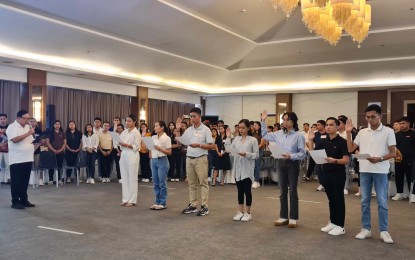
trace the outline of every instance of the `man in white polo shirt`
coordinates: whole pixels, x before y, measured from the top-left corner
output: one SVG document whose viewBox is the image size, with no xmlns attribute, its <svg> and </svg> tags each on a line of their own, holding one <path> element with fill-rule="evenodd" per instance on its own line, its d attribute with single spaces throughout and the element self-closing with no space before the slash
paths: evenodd
<svg viewBox="0 0 415 260">
<path fill-rule="evenodd" d="M 28 199 L 27 191 L 34 155 L 33 135 L 36 131 L 34 129 L 29 127 L 28 123 L 30 118 L 28 111 L 24 110 L 20 110 L 17 114 L 17 119 L 6 130 L 9 142 L 9 160 L 11 176 L 11 187 L 12 203 L 11 207 L 15 209 L 24 209 L 27 207 L 35 207 L 35 205 L 29 202 Z"/>
<path fill-rule="evenodd" d="M 380 238 L 386 243 L 394 243 L 388 231 L 388 207 L 387 203 L 388 185 L 389 159 L 396 157 L 396 141 L 394 131 L 391 129 L 382 125 L 381 120 L 381 106 L 373 104 L 366 108 L 365 113 L 368 124 L 368 128 L 362 129 L 352 142 L 352 131 L 353 127 L 351 119 L 347 119 L 346 128 L 348 149 L 351 153 L 359 147 L 360 155 L 369 154 L 369 158 L 359 160 L 360 174 L 360 186 L 362 197 L 361 201 L 362 219 L 362 229 L 360 233 L 356 235 L 356 239 L 365 239 L 371 237 L 371 212 L 370 208 L 372 185 L 373 183 L 375 188 L 378 207 L 378 218 L 380 233 Z"/>
<path fill-rule="evenodd" d="M 184 138 L 192 140 L 187 149 L 186 169 L 188 181 L 190 202 L 186 209 L 181 212 L 184 214 L 188 214 L 197 212 L 197 216 L 204 216 L 209 213 L 207 204 L 208 200 L 209 185 L 208 184 L 208 162 L 207 155 L 209 150 L 214 148 L 214 143 L 210 129 L 201 122 L 201 110 L 196 107 L 191 109 L 190 114 L 192 126 L 187 129 L 183 135 Z M 199 191 L 201 194 L 201 207 L 199 211 L 197 209 L 198 200 L 197 200 Z"/>
</svg>

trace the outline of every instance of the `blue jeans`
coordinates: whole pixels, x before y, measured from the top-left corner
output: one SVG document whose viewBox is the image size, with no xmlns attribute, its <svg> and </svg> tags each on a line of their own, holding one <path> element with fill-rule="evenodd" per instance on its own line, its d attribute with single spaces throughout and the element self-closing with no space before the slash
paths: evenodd
<svg viewBox="0 0 415 260">
<path fill-rule="evenodd" d="M 169 169 L 169 164 L 167 156 L 163 156 L 165 157 L 156 158 L 152 158 L 151 161 L 151 165 L 152 177 L 154 186 L 155 200 L 155 204 L 157 205 L 161 205 L 166 206 L 167 194 L 167 177 Z"/>
<path fill-rule="evenodd" d="M 255 182 L 259 182 L 260 175 L 261 169 L 261 165 L 263 158 L 264 150 L 259 150 L 259 155 L 257 159 L 255 161 L 254 176 Z"/>
<path fill-rule="evenodd" d="M 388 185 L 388 178 L 387 174 L 378 173 L 374 173 L 360 172 L 360 186 L 362 198 L 361 200 L 362 224 L 364 229 L 371 230 L 371 212 L 370 205 L 371 201 L 372 185 L 373 183 L 375 188 L 378 207 L 378 215 L 379 227 L 380 231 L 388 231 L 388 207 L 387 203 Z"/>
</svg>

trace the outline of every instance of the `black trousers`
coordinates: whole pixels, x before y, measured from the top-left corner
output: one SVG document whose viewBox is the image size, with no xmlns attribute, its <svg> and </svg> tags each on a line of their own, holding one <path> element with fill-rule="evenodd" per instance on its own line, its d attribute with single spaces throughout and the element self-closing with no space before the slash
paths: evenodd
<svg viewBox="0 0 415 260">
<path fill-rule="evenodd" d="M 171 156 L 169 156 L 169 162 L 170 166 L 168 176 L 173 179 L 179 179 L 179 178 L 181 171 L 181 153 L 179 149 L 178 148 L 174 148 L 173 147 Z"/>
<path fill-rule="evenodd" d="M 397 193 L 403 193 L 404 185 L 404 179 L 406 175 L 407 184 L 408 186 L 408 190 L 410 190 L 411 181 L 412 177 L 412 164 L 408 163 L 395 163 L 395 179 L 397 191 Z"/>
<path fill-rule="evenodd" d="M 99 161 L 101 173 L 101 177 L 104 178 L 108 178 L 110 177 L 112 162 L 112 158 L 111 154 L 107 156 L 104 156 L 99 150 L 99 157 L 100 157 Z M 101 149 L 105 152 L 111 151 L 108 149 Z"/>
<path fill-rule="evenodd" d="M 59 153 L 61 154 L 56 154 L 56 158 L 58 171 L 58 180 L 56 181 L 60 180 L 61 176 L 61 172 L 60 172 L 62 168 L 64 157 L 64 153 Z M 54 169 L 49 169 L 49 181 L 53 181 L 54 175 Z"/>
<path fill-rule="evenodd" d="M 321 183 L 324 188 L 329 201 L 330 219 L 331 223 L 344 228 L 345 218 L 345 207 L 344 188 L 346 177 L 345 171 L 340 171 L 338 172 L 323 172 L 321 175 Z"/>
<path fill-rule="evenodd" d="M 315 162 L 311 156 L 310 155 L 309 163 L 306 176 L 309 178 L 310 178 L 314 170 L 315 164 L 316 166 Z"/>
<path fill-rule="evenodd" d="M 76 161 L 77 159 L 78 153 L 74 153 L 69 151 L 66 151 L 65 154 L 66 165 L 71 167 L 75 166 Z M 66 173 L 67 178 L 70 178 L 72 173 L 72 170 L 67 168 Z"/>
<path fill-rule="evenodd" d="M 141 153 L 140 151 L 140 159 L 141 177 L 143 179 L 150 179 L 152 175 L 150 166 L 150 162 L 149 153 Z"/>
<path fill-rule="evenodd" d="M 121 179 L 120 168 L 119 162 L 120 160 L 120 156 L 118 154 L 117 150 L 113 149 L 112 154 L 113 159 L 115 163 L 117 175 L 117 179 L 119 180 Z"/>
<path fill-rule="evenodd" d="M 244 203 L 244 199 L 246 196 L 246 206 L 250 207 L 252 204 L 252 194 L 251 189 L 252 185 L 252 181 L 250 178 L 246 178 L 240 181 L 236 181 L 237 188 L 238 192 L 238 203 L 239 205 L 243 205 Z"/>
<path fill-rule="evenodd" d="M 12 204 L 14 205 L 20 203 L 26 203 L 28 200 L 27 190 L 28 186 L 33 162 L 25 162 L 23 163 L 19 163 L 10 165 L 11 183 L 11 188 Z"/>
<path fill-rule="evenodd" d="M 288 210 L 289 212 L 289 219 L 295 220 L 299 220 L 299 215 L 298 194 L 297 189 L 299 173 L 299 161 L 288 160 L 282 159 L 278 159 L 277 166 L 278 178 L 280 189 L 280 218 L 288 219 Z M 288 208 L 288 188 L 289 186 L 290 206 L 290 211 Z"/>
</svg>

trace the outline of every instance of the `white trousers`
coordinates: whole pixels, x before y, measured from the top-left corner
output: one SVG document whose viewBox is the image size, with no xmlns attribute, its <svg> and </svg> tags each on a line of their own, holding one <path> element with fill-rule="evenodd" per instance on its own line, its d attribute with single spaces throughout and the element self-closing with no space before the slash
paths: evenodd
<svg viewBox="0 0 415 260">
<path fill-rule="evenodd" d="M 0 166 L 4 166 L 6 167 L 4 168 L 2 168 L 0 172 L 0 182 L 6 182 L 10 179 L 9 164 L 9 154 L 7 153 L 0 152 Z M 4 165 L 3 165 L 3 161 L 4 161 Z"/>
<path fill-rule="evenodd" d="M 140 157 L 138 151 L 136 152 L 127 150 L 123 150 L 121 154 L 120 161 L 120 168 L 122 183 L 122 203 L 132 203 L 137 204 L 138 182 L 138 174 Z"/>
</svg>

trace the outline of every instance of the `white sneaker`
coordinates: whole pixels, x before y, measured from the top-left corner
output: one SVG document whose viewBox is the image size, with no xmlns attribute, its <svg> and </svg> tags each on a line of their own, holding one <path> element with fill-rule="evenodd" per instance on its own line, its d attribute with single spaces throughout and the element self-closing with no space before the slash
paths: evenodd
<svg viewBox="0 0 415 260">
<path fill-rule="evenodd" d="M 252 184 L 252 188 L 259 188 L 261 186 L 259 182 L 255 182 Z"/>
<path fill-rule="evenodd" d="M 91 178 L 87 178 L 87 179 L 86 183 L 89 184 L 90 184 L 90 182 Z"/>
<path fill-rule="evenodd" d="M 90 184 L 95 184 L 95 181 L 92 177 L 90 180 Z"/>
<path fill-rule="evenodd" d="M 63 185 L 64 183 L 60 180 L 59 182 L 58 180 L 58 185 Z"/>
<path fill-rule="evenodd" d="M 348 195 L 348 193 L 349 193 L 347 189 L 344 189 L 344 195 Z"/>
<path fill-rule="evenodd" d="M 372 197 L 376 197 L 376 192 L 372 192 Z"/>
<path fill-rule="evenodd" d="M 98 178 L 98 181 L 102 181 L 102 177 L 100 175 Z"/>
<path fill-rule="evenodd" d="M 354 237 L 357 239 L 364 240 L 362 239 L 370 238 L 371 236 L 371 231 L 363 228 L 364 229 L 361 229 L 360 233 L 359 233 Z"/>
<path fill-rule="evenodd" d="M 79 183 L 83 183 L 83 180 L 81 179 L 79 179 Z"/>
<path fill-rule="evenodd" d="M 292 219 L 289 219 L 288 227 L 292 228 L 296 228 L 297 227 L 297 223 L 296 220 Z"/>
<path fill-rule="evenodd" d="M 324 187 L 321 185 L 319 185 L 319 188 L 318 186 L 316 190 L 319 191 L 324 191 Z"/>
<path fill-rule="evenodd" d="M 119 178 L 118 183 L 122 183 L 122 179 L 120 179 Z"/>
<path fill-rule="evenodd" d="M 68 183 L 71 183 L 71 179 L 69 178 L 68 177 L 66 182 Z"/>
<path fill-rule="evenodd" d="M 176 182 L 180 182 L 180 179 L 176 179 Z"/>
<path fill-rule="evenodd" d="M 42 179 L 39 179 L 38 186 L 44 186 L 44 183 Z"/>
<path fill-rule="evenodd" d="M 362 195 L 360 194 L 362 193 L 358 192 L 354 195 L 360 197 Z"/>
<path fill-rule="evenodd" d="M 106 178 L 102 178 L 101 182 L 104 183 L 106 183 Z"/>
<path fill-rule="evenodd" d="M 410 197 L 409 202 L 411 203 L 415 203 L 415 194 L 411 194 Z"/>
<path fill-rule="evenodd" d="M 388 244 L 392 244 L 393 242 L 393 241 L 390 234 L 386 231 L 382 231 L 380 234 L 380 237 L 383 241 L 384 242 Z"/>
<path fill-rule="evenodd" d="M 251 214 L 247 213 L 244 213 L 243 218 L 242 216 L 241 221 L 246 222 L 252 219 L 252 218 Z"/>
<path fill-rule="evenodd" d="M 243 213 L 239 211 L 238 211 L 234 217 L 233 216 L 233 220 L 238 221 L 240 221 L 244 215 L 244 213 Z"/>
<path fill-rule="evenodd" d="M 53 185 L 53 181 L 49 181 L 48 184 L 49 185 Z"/>
<path fill-rule="evenodd" d="M 395 193 L 397 194 L 393 197 L 391 199 L 395 201 L 403 200 L 403 194 L 401 193 Z"/>
<path fill-rule="evenodd" d="M 335 227 L 327 233 L 330 235 L 336 236 L 345 234 L 345 230 L 344 228 L 339 226 L 335 226 Z"/>
<path fill-rule="evenodd" d="M 107 183 L 111 183 L 111 182 L 110 178 L 107 178 Z"/>
<path fill-rule="evenodd" d="M 208 177 L 208 182 L 211 182 L 211 177 Z"/>
<path fill-rule="evenodd" d="M 320 229 L 322 230 L 320 231 L 328 233 L 330 231 L 336 227 L 336 225 L 335 225 L 330 222 L 324 227 Z"/>
</svg>

